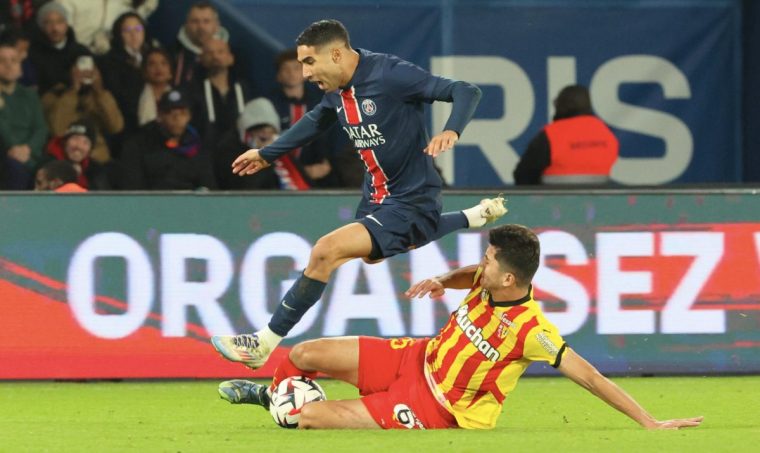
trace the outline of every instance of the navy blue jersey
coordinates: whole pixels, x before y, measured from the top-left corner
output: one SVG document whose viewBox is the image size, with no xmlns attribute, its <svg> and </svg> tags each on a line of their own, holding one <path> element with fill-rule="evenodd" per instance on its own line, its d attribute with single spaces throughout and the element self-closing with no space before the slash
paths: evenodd
<svg viewBox="0 0 760 453">
<path fill-rule="evenodd" d="M 261 157 L 270 162 L 291 149 L 306 143 L 338 121 L 366 166 L 363 202 L 371 204 L 406 204 L 425 210 L 440 210 L 440 193 L 442 182 L 434 167 L 432 158 L 423 152 L 429 141 L 424 112 L 424 104 L 438 100 L 456 103 L 446 128 L 461 134 L 462 130 L 474 111 L 480 96 L 479 90 L 472 85 L 435 76 L 419 67 L 394 56 L 357 49 L 360 59 L 352 78 L 346 86 L 325 94 L 319 104 L 274 143 L 261 151 Z"/>
</svg>

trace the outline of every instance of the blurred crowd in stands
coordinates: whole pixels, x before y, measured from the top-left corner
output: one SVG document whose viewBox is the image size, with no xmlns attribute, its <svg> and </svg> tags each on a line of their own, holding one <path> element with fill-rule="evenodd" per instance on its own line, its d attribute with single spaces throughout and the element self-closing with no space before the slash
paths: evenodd
<svg viewBox="0 0 760 453">
<path fill-rule="evenodd" d="M 199 1 L 190 8 L 174 43 L 160 44 L 147 36 L 146 19 L 157 7 L 159 0 L 0 0 L 0 190 L 237 190 L 273 189 L 306 190 L 313 188 L 360 187 L 364 172 L 360 160 L 354 157 L 351 146 L 336 129 L 317 142 L 295 150 L 260 173 L 246 177 L 233 176 L 230 170 L 232 160 L 248 148 L 259 148 L 274 140 L 280 132 L 290 127 L 321 99 L 321 92 L 304 82 L 295 50 L 283 51 L 271 65 L 276 65 L 278 90 L 264 97 L 252 98 L 250 85 L 236 68 L 235 54 L 228 44 L 229 34 L 219 21 L 218 12 L 210 2 Z"/>
</svg>

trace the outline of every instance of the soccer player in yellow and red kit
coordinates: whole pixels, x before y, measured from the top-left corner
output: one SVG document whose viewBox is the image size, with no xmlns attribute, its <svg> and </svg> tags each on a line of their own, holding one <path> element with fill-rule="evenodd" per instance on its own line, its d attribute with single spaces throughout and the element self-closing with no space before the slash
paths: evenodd
<svg viewBox="0 0 760 453">
<path fill-rule="evenodd" d="M 321 372 L 356 386 L 363 397 L 353 400 L 312 402 L 302 408 L 299 428 L 399 428 L 422 429 L 447 428 L 493 428 L 501 411 L 503 402 L 527 367 L 537 361 L 549 363 L 565 375 L 644 427 L 651 429 L 674 429 L 700 425 L 702 417 L 661 421 L 654 418 L 629 395 L 600 373 L 566 344 L 553 324 L 547 320 L 532 295 L 531 279 L 538 268 L 540 251 L 538 239 L 532 231 L 520 225 L 503 225 L 489 231 L 489 246 L 481 263 L 416 283 L 405 293 L 412 298 L 429 294 L 434 297 L 441 296 L 447 288 L 470 289 L 469 293 L 436 337 L 431 339 L 352 337 L 318 339 L 297 344 L 275 372 L 274 384 L 288 377 L 300 375 L 312 377 Z M 233 403 L 248 403 L 269 406 L 267 387 L 244 380 L 222 382 L 219 388 L 220 396 Z"/>
</svg>

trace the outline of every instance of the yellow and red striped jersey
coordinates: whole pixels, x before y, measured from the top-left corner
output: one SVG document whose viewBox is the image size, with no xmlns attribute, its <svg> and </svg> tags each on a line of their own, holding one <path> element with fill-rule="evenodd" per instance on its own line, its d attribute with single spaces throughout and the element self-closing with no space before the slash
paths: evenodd
<svg viewBox="0 0 760 453">
<path fill-rule="evenodd" d="M 426 349 L 425 376 L 435 396 L 455 417 L 462 428 L 493 428 L 500 413 L 504 399 L 514 388 L 519 378 L 533 361 L 542 361 L 558 367 L 566 346 L 556 327 L 546 319 L 539 305 L 532 297 L 532 288 L 524 299 L 508 302 L 494 302 L 488 291 L 481 287 L 482 267 L 477 270 L 471 290 L 436 337 L 430 341 Z"/>
</svg>

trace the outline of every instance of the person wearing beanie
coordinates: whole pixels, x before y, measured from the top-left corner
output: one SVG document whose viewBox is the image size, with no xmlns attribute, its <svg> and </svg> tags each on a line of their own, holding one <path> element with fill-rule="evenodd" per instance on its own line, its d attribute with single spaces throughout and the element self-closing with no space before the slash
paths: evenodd
<svg viewBox="0 0 760 453">
<path fill-rule="evenodd" d="M 200 136 L 191 125 L 190 102 L 186 94 L 178 90 L 171 90 L 163 95 L 158 102 L 158 119 L 145 125 L 137 134 L 125 144 L 122 155 L 123 187 L 129 190 L 202 190 L 217 189 L 210 157 L 202 145 Z"/>
<path fill-rule="evenodd" d="M 38 80 L 38 92 L 41 96 L 56 85 L 69 83 L 70 77 L 67 70 L 81 55 L 89 55 L 88 49 L 77 42 L 73 31 L 70 27 L 68 11 L 60 3 L 50 2 L 41 7 L 37 12 L 36 20 L 42 32 L 31 44 L 29 54 L 29 59 L 37 74 Z"/>
<path fill-rule="evenodd" d="M 49 141 L 47 148 L 47 161 L 65 161 L 71 164 L 76 171 L 77 175 L 76 183 L 83 188 L 91 190 L 108 190 L 113 188 L 110 175 L 111 167 L 107 164 L 101 164 L 91 158 L 97 135 L 94 127 L 88 122 L 77 121 L 69 125 L 64 135 L 60 137 L 55 137 Z"/>
<path fill-rule="evenodd" d="M 42 102 L 51 133 L 55 136 L 64 135 L 70 124 L 76 121 L 84 121 L 94 125 L 97 137 L 93 147 L 92 158 L 99 162 L 104 163 L 112 159 L 108 141 L 113 135 L 122 132 L 124 125 L 124 118 L 112 93 L 105 88 L 99 69 L 95 66 L 92 57 L 87 54 L 78 58 L 68 69 L 71 82 L 66 84 L 58 84 L 42 96 Z"/>
<path fill-rule="evenodd" d="M 246 126 L 246 133 L 242 138 L 245 143 L 249 144 L 248 148 L 261 148 L 273 142 L 281 131 L 280 118 L 273 104 L 267 98 L 257 98 L 250 102 L 246 107 L 238 122 L 238 132 L 241 133 L 241 127 Z M 280 188 L 286 190 L 307 190 L 312 187 L 312 183 L 293 152 L 273 163 L 272 168 L 278 178 Z"/>
<path fill-rule="evenodd" d="M 255 175 L 243 178 L 233 175 L 230 170 L 232 162 L 240 154 L 250 148 L 258 148 L 274 141 L 280 132 L 280 120 L 274 107 L 270 101 L 265 98 L 261 97 L 248 102 L 239 116 L 236 123 L 236 127 L 225 133 L 214 151 L 214 170 L 221 190 L 263 190 L 278 189 L 282 186 L 280 180 L 273 166 Z"/>
<path fill-rule="evenodd" d="M 545 127 L 530 142 L 527 149 L 520 159 L 513 173 L 515 185 L 558 184 L 608 184 L 611 171 L 618 158 L 619 146 L 617 139 L 607 125 L 593 114 L 590 96 L 587 88 L 580 85 L 571 85 L 563 88 L 554 101 L 555 110 L 554 121 Z"/>
</svg>

